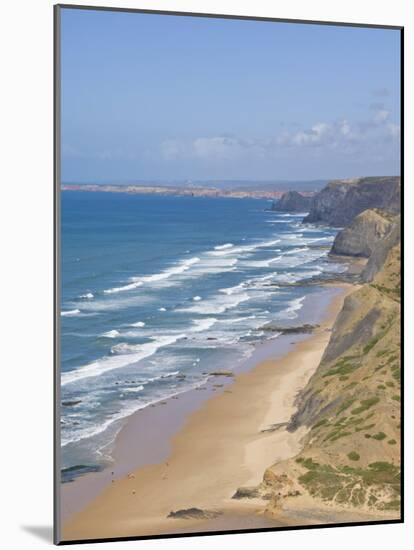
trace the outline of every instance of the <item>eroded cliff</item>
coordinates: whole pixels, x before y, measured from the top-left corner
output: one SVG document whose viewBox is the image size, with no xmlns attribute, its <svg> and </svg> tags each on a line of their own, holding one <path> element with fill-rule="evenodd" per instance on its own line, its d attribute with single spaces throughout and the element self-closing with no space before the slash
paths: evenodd
<svg viewBox="0 0 414 550">
<path fill-rule="evenodd" d="M 383 210 L 375 209 L 368 209 L 359 214 L 352 222 L 349 226 L 338 232 L 334 241 L 330 254 L 361 257 L 369 258 L 375 249 L 380 243 L 390 232 L 394 224 L 395 216 Z"/>
<path fill-rule="evenodd" d="M 396 214 L 400 212 L 400 177 L 367 177 L 348 180 L 334 180 L 312 198 L 310 213 L 303 220 L 307 223 L 325 223 L 336 227 L 347 226 L 359 214 L 365 210 L 372 208 L 378 208 Z"/>
<path fill-rule="evenodd" d="M 334 325 L 329 343 L 318 368 L 296 400 L 297 412 L 290 418 L 288 431 L 306 430 L 302 451 L 290 459 L 273 464 L 265 471 L 262 482 L 255 490 L 255 495 L 267 501 L 266 512 L 271 515 L 279 514 L 284 511 L 320 509 L 344 510 L 399 517 L 400 508 L 400 246 L 394 227 L 393 236 L 380 244 L 381 253 L 374 251 L 371 257 L 377 256 L 377 271 L 365 275 L 365 282 L 347 297 Z"/>
</svg>

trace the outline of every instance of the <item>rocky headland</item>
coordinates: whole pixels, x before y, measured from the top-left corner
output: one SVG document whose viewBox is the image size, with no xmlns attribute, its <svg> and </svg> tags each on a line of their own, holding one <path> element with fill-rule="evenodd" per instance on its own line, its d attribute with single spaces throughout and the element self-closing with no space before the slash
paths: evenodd
<svg viewBox="0 0 414 550">
<path fill-rule="evenodd" d="M 271 210 L 275 211 L 288 212 L 308 212 L 311 205 L 312 197 L 308 195 L 305 195 L 296 191 L 289 191 L 284 193 L 279 200 L 273 202 Z"/>
<path fill-rule="evenodd" d="M 307 223 L 323 223 L 337 227 L 348 226 L 356 216 L 367 209 L 377 208 L 395 214 L 400 211 L 401 196 L 400 191 L 400 177 L 394 177 L 368 177 L 345 180 L 336 180 L 331 182 L 313 197 L 309 213 L 303 220 Z"/>
<path fill-rule="evenodd" d="M 330 254 L 335 255 L 352 256 L 369 258 L 375 249 L 380 243 L 391 231 L 396 220 L 395 216 L 383 210 L 375 209 L 368 209 L 356 216 L 349 226 L 338 232 L 334 242 Z"/>
<path fill-rule="evenodd" d="M 274 463 L 265 471 L 262 483 L 248 491 L 238 490 L 236 498 L 249 498 L 248 494 L 267 500 L 266 513 L 274 518 L 306 513 L 312 510 L 354 510 L 399 518 L 400 510 L 401 476 L 401 422 L 400 308 L 400 183 L 399 178 L 365 178 L 348 182 L 333 182 L 315 196 L 310 214 L 304 221 L 322 221 L 338 225 L 350 222 L 348 227 L 339 232 L 331 250 L 332 254 L 367 257 L 368 261 L 360 274 L 356 290 L 348 295 L 334 324 L 328 345 L 317 369 L 296 399 L 296 410 L 285 428 L 290 432 L 305 430 L 301 451 L 291 458 Z"/>
</svg>

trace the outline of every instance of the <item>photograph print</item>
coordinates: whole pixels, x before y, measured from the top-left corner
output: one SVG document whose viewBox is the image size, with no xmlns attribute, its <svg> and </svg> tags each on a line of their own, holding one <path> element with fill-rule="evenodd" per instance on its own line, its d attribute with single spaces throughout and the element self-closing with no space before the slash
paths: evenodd
<svg viewBox="0 0 414 550">
<path fill-rule="evenodd" d="M 56 324 L 55 543 L 63 543 L 379 523 L 402 522 L 401 293 L 401 195 L 402 27 L 393 27 L 68 6 L 55 6 Z"/>
</svg>

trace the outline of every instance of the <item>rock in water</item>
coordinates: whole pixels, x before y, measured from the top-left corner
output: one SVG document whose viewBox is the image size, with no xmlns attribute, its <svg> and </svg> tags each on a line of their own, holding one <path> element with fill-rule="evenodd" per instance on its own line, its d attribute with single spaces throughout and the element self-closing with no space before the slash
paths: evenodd
<svg viewBox="0 0 414 550">
<path fill-rule="evenodd" d="M 296 191 L 289 191 L 284 193 L 281 198 L 277 201 L 273 202 L 271 210 L 275 211 L 290 212 L 308 212 L 311 205 L 312 197 L 303 195 Z"/>
<path fill-rule="evenodd" d="M 330 254 L 337 255 L 363 257 L 370 257 L 377 244 L 385 238 L 392 229 L 395 216 L 389 214 L 384 211 L 377 209 L 369 209 L 364 211 L 355 218 L 350 225 L 339 232 L 336 237 L 331 250 Z"/>
<path fill-rule="evenodd" d="M 313 197 L 309 214 L 304 219 L 304 223 L 323 223 L 333 226 L 347 226 L 359 214 L 365 210 L 372 208 L 379 208 L 394 214 L 398 214 L 401 208 L 400 177 L 370 177 L 333 181 Z"/>
</svg>

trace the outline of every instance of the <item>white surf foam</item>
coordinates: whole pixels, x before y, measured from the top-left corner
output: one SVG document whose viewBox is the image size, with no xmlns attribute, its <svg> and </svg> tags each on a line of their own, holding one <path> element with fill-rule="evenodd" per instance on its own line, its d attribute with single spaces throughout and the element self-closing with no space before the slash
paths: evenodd
<svg viewBox="0 0 414 550">
<path fill-rule="evenodd" d="M 192 332 L 201 332 L 207 330 L 213 326 L 217 321 L 217 319 L 215 318 L 208 318 L 204 319 L 199 319 L 193 320 L 193 324 L 195 325 L 195 328 L 191 328 Z"/>
<path fill-rule="evenodd" d="M 124 388 L 123 391 L 128 392 L 139 392 L 144 390 L 144 386 L 142 385 L 140 385 L 140 386 Z"/>
<path fill-rule="evenodd" d="M 79 298 L 82 299 L 93 299 L 94 297 L 93 293 L 89 292 L 88 293 L 80 295 Z"/>
<path fill-rule="evenodd" d="M 67 435 L 62 434 L 61 446 L 64 447 L 72 443 L 76 443 L 103 433 L 113 424 L 129 416 L 141 407 L 136 405 L 135 400 L 119 412 L 112 415 L 92 426 L 89 426 L 74 433 Z"/>
<path fill-rule="evenodd" d="M 266 241 L 261 241 L 256 243 L 252 243 L 247 245 L 235 246 L 230 247 L 232 248 L 227 248 L 223 250 L 214 250 L 209 252 L 209 254 L 215 256 L 219 256 L 234 255 L 250 253 L 257 249 L 271 247 L 280 242 L 280 238 Z"/>
<path fill-rule="evenodd" d="M 247 316 L 243 316 L 234 318 L 228 318 L 223 320 L 222 322 L 225 323 L 235 324 L 244 322 L 248 320 L 252 320 L 257 319 L 257 316 L 255 315 L 251 315 Z"/>
<path fill-rule="evenodd" d="M 297 311 L 298 311 L 303 308 L 303 303 L 306 297 L 307 296 L 302 296 L 302 297 L 295 299 L 290 302 L 289 301 L 289 306 L 283 311 L 281 315 L 282 317 L 295 318 L 297 317 Z"/>
<path fill-rule="evenodd" d="M 106 294 L 111 294 L 125 291 L 132 290 L 137 288 L 143 284 L 141 281 L 137 281 L 120 287 L 116 287 L 109 289 L 104 290 L 105 295 Z"/>
<path fill-rule="evenodd" d="M 111 338 L 115 338 L 119 336 L 120 334 L 118 330 L 111 330 L 106 332 L 101 335 L 103 337 Z"/>
<path fill-rule="evenodd" d="M 273 258 L 265 260 L 247 260 L 243 262 L 244 267 L 245 266 L 256 267 L 270 267 L 272 264 L 281 260 L 282 256 L 278 256 Z"/>
<path fill-rule="evenodd" d="M 178 309 L 176 311 L 197 313 L 202 314 L 219 314 L 224 312 L 237 306 L 241 303 L 250 299 L 250 296 L 245 292 L 236 294 L 230 295 L 226 298 L 222 296 L 217 296 L 199 303 L 190 307 Z"/>
<path fill-rule="evenodd" d="M 122 348 L 120 344 L 113 347 L 117 350 L 113 356 L 100 359 L 69 372 L 63 373 L 61 377 L 61 385 L 63 386 L 67 384 L 82 380 L 86 378 L 95 377 L 111 370 L 118 369 L 137 362 L 145 358 L 152 356 L 158 349 L 172 344 L 185 337 L 185 334 L 179 334 L 168 336 L 162 336 L 153 341 L 142 344 L 134 345 L 125 344 Z"/>
<path fill-rule="evenodd" d="M 304 247 L 300 248 L 296 248 L 289 250 L 284 253 L 284 255 L 288 255 L 295 254 L 308 251 L 310 250 L 309 247 Z"/>
<path fill-rule="evenodd" d="M 80 312 L 80 310 L 78 309 L 72 309 L 74 310 L 62 311 L 61 312 L 61 316 L 74 316 L 79 314 Z"/>
<path fill-rule="evenodd" d="M 135 289 L 144 284 L 147 283 L 157 282 L 165 280 L 175 275 L 179 275 L 190 269 L 195 264 L 199 262 L 200 258 L 196 257 L 181 261 L 176 265 L 156 274 L 145 276 L 131 277 L 132 282 L 126 285 L 105 290 L 104 293 L 108 294 L 121 292 Z"/>
<path fill-rule="evenodd" d="M 232 248 L 234 245 L 231 243 L 225 243 L 227 244 L 219 245 L 214 247 L 215 250 L 222 250 Z"/>
<path fill-rule="evenodd" d="M 243 282 L 238 285 L 231 287 L 219 289 L 219 292 L 221 292 L 228 295 L 231 295 L 241 291 L 245 288 L 245 283 Z"/>
</svg>

